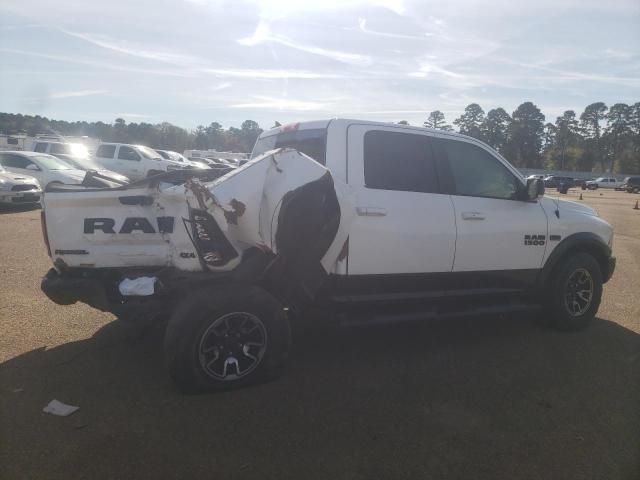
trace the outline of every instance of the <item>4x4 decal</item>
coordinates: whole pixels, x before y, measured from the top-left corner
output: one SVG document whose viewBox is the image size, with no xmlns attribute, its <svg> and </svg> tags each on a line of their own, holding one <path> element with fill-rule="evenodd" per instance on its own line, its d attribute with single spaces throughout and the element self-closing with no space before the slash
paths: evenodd
<svg viewBox="0 0 640 480">
<path fill-rule="evenodd" d="M 529 246 L 541 246 L 545 245 L 546 237 L 546 235 L 538 235 L 535 234 L 531 235 L 525 235 L 524 238 L 524 245 Z"/>
</svg>

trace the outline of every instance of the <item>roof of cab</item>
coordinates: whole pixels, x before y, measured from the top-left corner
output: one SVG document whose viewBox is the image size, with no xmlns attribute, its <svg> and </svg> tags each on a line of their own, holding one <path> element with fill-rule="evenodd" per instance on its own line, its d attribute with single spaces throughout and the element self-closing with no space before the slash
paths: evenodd
<svg viewBox="0 0 640 480">
<path fill-rule="evenodd" d="M 300 130 L 328 128 L 330 124 L 347 126 L 353 124 L 377 126 L 383 126 L 387 127 L 391 126 L 402 129 L 418 131 L 427 131 L 441 135 L 467 139 L 474 141 L 479 141 L 471 137 L 458 133 L 419 126 L 407 125 L 388 122 L 354 119 L 341 118 L 331 118 L 333 119 L 306 121 L 298 122 L 287 124 L 273 128 L 262 133 L 260 137 L 266 137 L 291 130 Z"/>
</svg>

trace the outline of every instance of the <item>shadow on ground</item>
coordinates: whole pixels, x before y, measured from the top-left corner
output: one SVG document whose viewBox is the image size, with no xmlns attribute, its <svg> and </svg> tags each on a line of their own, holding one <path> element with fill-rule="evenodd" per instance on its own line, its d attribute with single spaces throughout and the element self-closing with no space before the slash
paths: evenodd
<svg viewBox="0 0 640 480">
<path fill-rule="evenodd" d="M 164 478 L 205 476 L 209 478 L 381 478 L 640 479 L 640 335 L 599 318 L 586 333 L 563 334 L 540 329 L 526 319 L 507 318 L 439 320 L 417 325 L 349 329 L 317 329 L 298 333 L 287 373 L 278 381 L 221 395 L 184 396 L 176 392 L 163 369 L 160 328 L 140 338 L 119 322 L 110 323 L 87 340 L 29 352 L 0 365 L 1 434 L 0 475 L 4 478 Z M 52 398 L 80 406 L 80 411 L 67 419 L 41 414 L 41 410 Z"/>
<path fill-rule="evenodd" d="M 39 203 L 31 204 L 8 204 L 0 203 L 0 215 L 32 211 L 41 209 L 41 205 Z"/>
</svg>

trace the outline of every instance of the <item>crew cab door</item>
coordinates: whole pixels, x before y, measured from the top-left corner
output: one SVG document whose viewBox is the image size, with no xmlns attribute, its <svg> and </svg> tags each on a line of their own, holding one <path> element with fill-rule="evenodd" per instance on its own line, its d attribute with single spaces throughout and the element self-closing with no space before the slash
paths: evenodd
<svg viewBox="0 0 640 480">
<path fill-rule="evenodd" d="M 506 287 L 505 280 L 513 279 L 513 287 L 521 287 L 534 280 L 543 261 L 547 240 L 547 217 L 539 202 L 516 200 L 517 192 L 522 186 L 522 182 L 509 167 L 488 150 L 478 144 L 462 139 L 450 137 L 433 140 L 443 185 L 451 194 L 457 226 L 457 236 L 453 272 L 479 272 L 485 280 L 484 286 L 489 287 L 495 286 L 494 281 Z"/>
<path fill-rule="evenodd" d="M 456 230 L 451 200 L 448 195 L 439 193 L 438 181 L 429 137 L 420 132 L 399 128 L 379 126 L 350 125 L 347 131 L 347 181 L 356 193 L 357 218 L 350 231 L 347 268 L 348 276 L 380 275 L 381 280 L 393 282 L 400 275 L 452 271 Z"/>
<path fill-rule="evenodd" d="M 145 160 L 136 150 L 129 146 L 125 145 L 119 145 L 116 153 L 115 162 L 117 169 L 116 171 L 128 177 L 133 180 L 144 178 L 146 173 L 145 168 Z"/>
</svg>

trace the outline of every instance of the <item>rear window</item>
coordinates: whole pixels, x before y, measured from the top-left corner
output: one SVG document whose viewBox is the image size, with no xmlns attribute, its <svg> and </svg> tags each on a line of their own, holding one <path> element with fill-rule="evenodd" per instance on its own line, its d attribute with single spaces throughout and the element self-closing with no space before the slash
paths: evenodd
<svg viewBox="0 0 640 480">
<path fill-rule="evenodd" d="M 277 134 L 264 137 L 258 139 L 252 153 L 252 158 L 260 155 L 270 150 L 278 148 L 292 148 L 307 155 L 323 165 L 326 163 L 326 129 L 303 129 L 299 130 L 288 131 Z"/>
<path fill-rule="evenodd" d="M 435 167 L 428 138 L 422 135 L 407 133 L 383 131 L 368 131 L 364 137 L 364 166 L 365 184 L 367 188 L 398 191 L 434 193 L 438 192 Z"/>
</svg>

